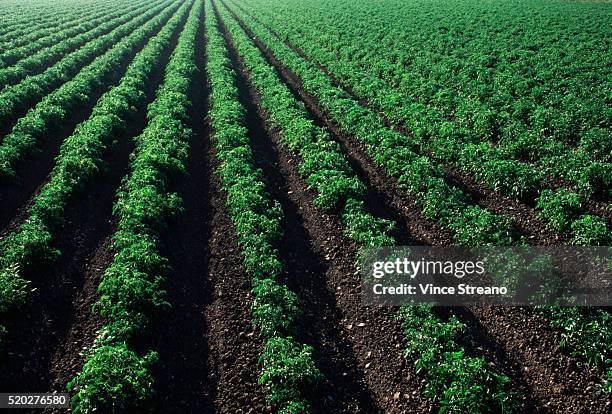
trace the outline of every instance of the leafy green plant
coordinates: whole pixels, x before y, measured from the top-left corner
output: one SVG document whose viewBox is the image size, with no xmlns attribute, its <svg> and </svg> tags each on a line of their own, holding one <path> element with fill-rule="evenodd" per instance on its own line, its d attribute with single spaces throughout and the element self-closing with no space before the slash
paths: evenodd
<svg viewBox="0 0 612 414">
<path fill-rule="evenodd" d="M 574 244 L 584 246 L 602 246 L 609 245 L 612 239 L 612 233 L 604 219 L 599 217 L 587 214 L 582 216 L 571 224 L 571 231 L 573 235 L 573 239 L 572 240 Z"/>
<path fill-rule="evenodd" d="M 562 337 L 561 346 L 570 350 L 572 354 L 580 356 L 592 364 L 603 366 L 609 366 L 612 354 L 612 317 L 609 312 L 601 309 L 595 309 L 572 307 L 551 307 L 543 307 L 541 310 L 550 317 L 552 326 L 561 329 L 562 333 Z"/>
<path fill-rule="evenodd" d="M 467 356 L 463 348 L 458 346 L 457 337 L 466 328 L 456 317 L 452 316 L 445 320 L 437 317 L 429 305 L 401 307 L 398 317 L 402 324 L 406 337 L 410 338 L 405 353 L 416 358 L 416 370 L 427 378 L 424 394 L 441 405 L 440 412 L 457 413 L 474 413 L 495 412 L 496 408 L 502 412 L 514 412 L 517 408 L 515 396 L 506 390 L 510 380 L 507 376 L 498 374 L 488 369 L 486 361 L 482 358 Z"/>
<path fill-rule="evenodd" d="M 291 413 L 300 410 L 304 411 L 307 407 L 306 402 L 302 399 L 300 391 L 303 392 L 318 382 L 322 380 L 322 374 L 314 365 L 312 361 L 313 347 L 296 343 L 292 337 L 273 337 L 267 341 L 261 354 L 259 361 L 262 366 L 262 374 L 258 380 L 259 384 L 264 385 L 268 390 L 268 399 L 271 403 L 279 405 L 281 412 Z"/>
<path fill-rule="evenodd" d="M 259 357 L 263 365 L 258 382 L 266 387 L 268 400 L 277 405 L 279 414 L 311 413 L 310 405 L 304 395 L 307 386 L 316 385 L 323 377 L 314 365 L 311 347 L 297 343 L 290 337 L 284 338 L 293 328 L 293 323 L 300 314 L 297 304 L 297 296 L 281 283 L 284 271 L 276 246 L 280 242 L 282 234 L 281 221 L 283 217 L 279 203 L 271 199 L 266 189 L 262 171 L 255 166 L 253 154 L 245 125 L 245 112 L 240 103 L 235 74 L 232 69 L 224 39 L 219 32 L 217 19 L 213 10 L 206 14 L 207 48 L 207 71 L 210 82 L 212 100 L 209 114 L 212 126 L 216 155 L 220 162 L 218 173 L 227 195 L 226 205 L 231 219 L 234 224 L 245 269 L 251 277 L 254 300 L 251 309 L 254 323 L 266 340 L 266 344 Z M 291 127 L 294 134 L 308 133 L 311 123 L 301 123 L 299 118 L 292 118 Z M 329 164 L 329 160 L 313 158 L 311 168 Z M 301 145 L 298 139 L 293 145 Z"/>
<path fill-rule="evenodd" d="M 184 2 L 160 38 L 155 39 L 139 63 L 154 63 L 160 57 L 173 34 L 184 20 L 185 13 L 189 10 L 188 16 L 166 68 L 163 82 L 147 113 L 148 125 L 136 139 L 136 148 L 131 158 L 131 171 L 124 181 L 113 210 L 119 219 L 113 240 L 116 253 L 110 266 L 106 269 L 98 290 L 100 297 L 94 307 L 105 319 L 105 324 L 98 332 L 98 337 L 93 349 L 88 353 L 83 369 L 68 385 L 75 393 L 73 400 L 74 411 L 80 413 L 96 411 L 135 411 L 144 406 L 154 393 L 151 367 L 157 358 L 156 353 L 150 350 L 141 358 L 131 348 L 132 340 L 148 327 L 152 316 L 161 309 L 168 306 L 162 286 L 162 278 L 167 270 L 167 260 L 160 252 L 159 240 L 169 219 L 179 212 L 180 198 L 169 190 L 169 185 L 184 173 L 187 156 L 187 143 L 192 131 L 185 125 L 190 104 L 189 95 L 195 73 L 195 51 L 198 26 L 203 7 L 202 1 Z M 137 72 L 138 84 L 144 86 L 148 77 Z"/>
<path fill-rule="evenodd" d="M 156 353 L 152 352 L 140 357 L 124 344 L 116 345 L 104 345 L 95 349 L 84 365 L 80 375 L 68 383 L 68 390 L 74 393 L 72 400 L 74 407 L 74 413 L 107 412 L 121 412 L 143 406 L 153 393 L 153 378 L 150 371 L 152 365 L 156 363 L 158 357 Z"/>
<path fill-rule="evenodd" d="M 548 224 L 552 229 L 564 232 L 568 230 L 572 221 L 579 213 L 582 203 L 581 197 L 577 194 L 565 189 L 561 189 L 555 192 L 551 190 L 544 190 L 541 194 L 537 201 L 537 208 L 540 209 L 540 215 Z"/>
<path fill-rule="evenodd" d="M 254 324 L 260 328 L 261 332 L 264 337 L 271 337 L 280 335 L 287 332 L 295 319 L 299 315 L 300 311 L 296 305 L 296 295 L 288 289 L 285 285 L 281 285 L 269 279 L 266 279 L 256 282 L 252 290 L 255 297 L 252 307 L 252 312 L 254 319 Z"/>
<path fill-rule="evenodd" d="M 365 210 L 363 201 L 350 199 L 346 204 L 342 217 L 346 224 L 345 234 L 361 246 L 390 246 L 395 244 L 395 240 L 389 235 L 395 228 L 395 223 L 391 221 L 375 217 Z"/>
</svg>

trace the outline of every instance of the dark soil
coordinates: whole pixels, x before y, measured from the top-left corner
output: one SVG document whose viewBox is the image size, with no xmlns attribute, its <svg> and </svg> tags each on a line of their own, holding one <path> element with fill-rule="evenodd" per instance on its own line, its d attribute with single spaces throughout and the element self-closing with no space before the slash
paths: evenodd
<svg viewBox="0 0 612 414">
<path fill-rule="evenodd" d="M 251 283 L 244 268 L 233 225 L 225 209 L 226 194 L 221 189 L 218 179 L 214 177 L 211 181 L 211 196 L 212 232 L 209 239 L 210 259 L 207 277 L 214 288 L 212 302 L 206 312 L 209 323 L 209 345 L 212 351 L 209 357 L 209 365 L 214 368 L 209 374 L 210 380 L 216 384 L 214 404 L 215 412 L 226 414 L 263 414 L 273 412 L 265 400 L 265 390 L 257 382 L 259 370 L 258 358 L 263 345 L 263 340 L 251 325 L 250 311 L 253 299 L 250 293 Z M 212 162 L 210 172 L 218 165 Z M 210 151 L 211 159 L 216 152 Z"/>
<path fill-rule="evenodd" d="M 531 391 L 532 397 L 538 404 L 538 413 L 565 413 L 570 414 L 609 413 L 612 404 L 605 394 L 597 393 L 597 387 L 602 383 L 603 373 L 573 357 L 569 356 L 567 350 L 561 349 L 559 345 L 561 340 L 559 332 L 551 328 L 545 318 L 537 314 L 531 309 L 507 307 L 470 308 L 485 329 L 503 346 L 503 350 L 517 363 L 517 367 Z"/>
</svg>

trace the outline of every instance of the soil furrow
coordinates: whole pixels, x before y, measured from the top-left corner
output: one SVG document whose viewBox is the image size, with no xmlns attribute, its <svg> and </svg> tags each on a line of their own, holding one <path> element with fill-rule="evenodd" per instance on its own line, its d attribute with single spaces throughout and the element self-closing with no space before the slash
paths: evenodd
<svg viewBox="0 0 612 414">
<path fill-rule="evenodd" d="M 153 404 L 158 412 L 207 412 L 213 409 L 215 382 L 209 381 L 211 369 L 209 365 L 208 321 L 206 317 L 206 309 L 210 305 L 213 288 L 206 276 L 209 258 L 208 251 L 208 239 L 210 232 L 209 188 L 205 155 L 209 152 L 204 139 L 207 133 L 199 111 L 204 111 L 203 77 L 199 75 L 192 91 L 192 106 L 190 116 L 193 135 L 189 144 L 188 172 L 176 190 L 181 198 L 183 209 L 175 221 L 170 224 L 162 236 L 165 254 L 169 259 L 171 271 L 166 275 L 163 287 L 166 292 L 170 308 L 158 316 L 151 331 L 153 349 L 159 353 L 160 362 L 156 370 L 156 399 Z M 197 67 L 202 68 L 202 52 L 199 46 L 196 51 Z M 200 27 L 196 44 L 201 47 L 204 28 Z"/>
<path fill-rule="evenodd" d="M 216 391 L 214 403 L 215 411 L 221 414 L 259 414 L 272 413 L 272 408 L 265 402 L 265 390 L 257 383 L 259 368 L 258 358 L 264 342 L 252 326 L 250 311 L 253 299 L 250 292 L 251 284 L 243 265 L 234 227 L 225 209 L 226 193 L 222 190 L 218 178 L 212 174 L 218 165 L 214 157 L 216 152 L 212 149 L 209 153 L 209 164 L 211 196 L 210 209 L 212 216 L 212 229 L 209 240 L 210 258 L 207 276 L 214 287 L 212 301 L 206 313 L 209 324 L 208 339 L 211 352 L 209 365 L 216 367 L 210 374 L 210 380 L 216 382 Z"/>
<path fill-rule="evenodd" d="M 561 338 L 559 332 L 551 328 L 545 317 L 539 315 L 528 309 L 513 307 L 471 307 L 471 311 L 485 330 L 499 343 L 503 345 L 503 352 L 507 353 L 518 364 L 518 368 L 529 387 L 533 398 L 539 404 L 535 412 L 555 414 L 560 413 L 571 414 L 608 413 L 612 403 L 606 396 L 606 392 L 597 392 L 597 387 L 602 384 L 605 373 L 569 355 L 560 346 Z"/>
</svg>

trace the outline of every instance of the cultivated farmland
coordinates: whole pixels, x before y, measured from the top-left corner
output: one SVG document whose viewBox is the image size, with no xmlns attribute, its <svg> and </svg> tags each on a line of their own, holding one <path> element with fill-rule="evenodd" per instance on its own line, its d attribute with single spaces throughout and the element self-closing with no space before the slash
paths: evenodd
<svg viewBox="0 0 612 414">
<path fill-rule="evenodd" d="M 46 407 L 42 412 L 109 413 L 394 413 L 609 413 L 612 409 L 612 319 L 607 307 L 365 306 L 358 263 L 364 248 L 392 246 L 610 246 L 612 237 L 612 4 L 606 1 L 534 0 L 134 0 L 3 0 L 0 9 L 0 393 L 68 393 L 70 408 Z"/>
</svg>

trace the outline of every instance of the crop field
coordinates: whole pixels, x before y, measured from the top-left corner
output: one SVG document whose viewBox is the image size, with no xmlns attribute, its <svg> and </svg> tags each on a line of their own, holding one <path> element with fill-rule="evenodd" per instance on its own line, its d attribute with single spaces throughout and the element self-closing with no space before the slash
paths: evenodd
<svg viewBox="0 0 612 414">
<path fill-rule="evenodd" d="M 0 394 L 54 393 L 67 399 L 35 408 L 13 401 L 11 408 L 47 413 L 402 414 L 556 413 L 595 414 L 612 412 L 612 317 L 607 306 L 369 306 L 363 302 L 359 260 L 364 249 L 394 246 L 609 247 L 612 243 L 612 2 L 593 0 L 0 0 Z"/>
</svg>

